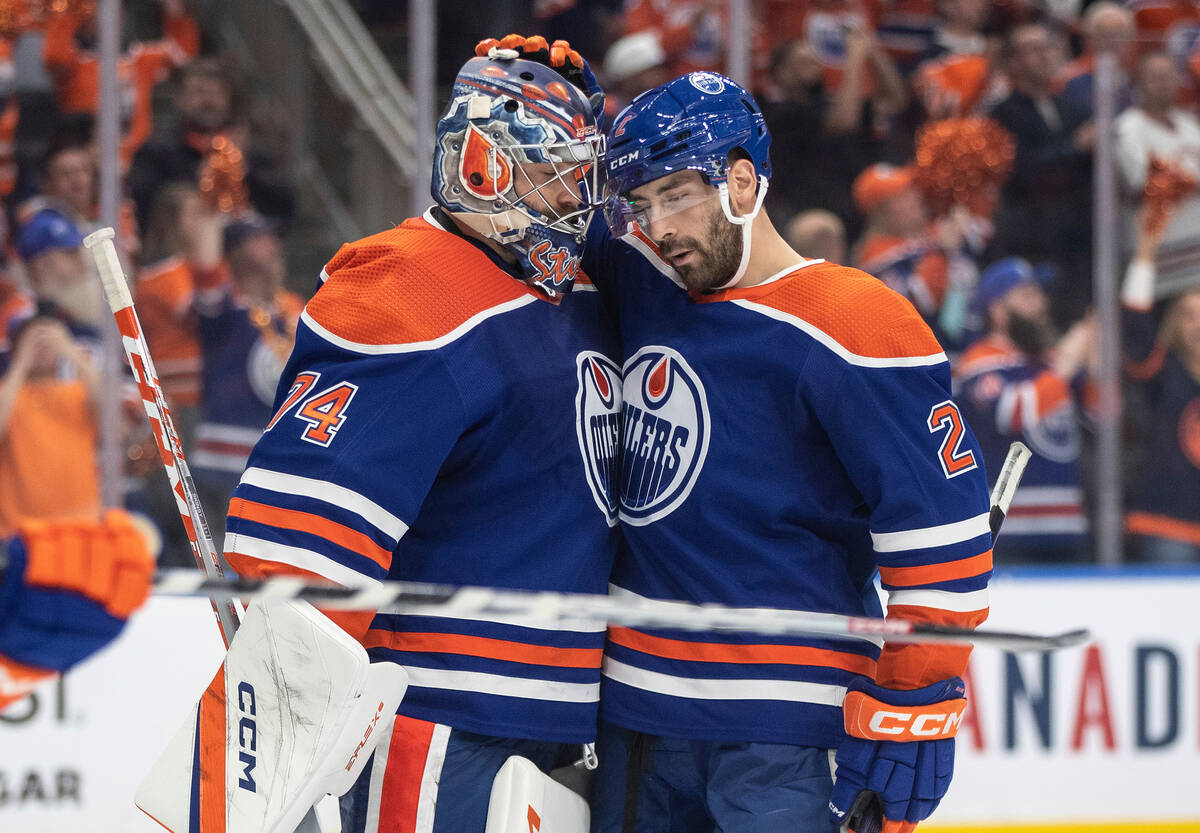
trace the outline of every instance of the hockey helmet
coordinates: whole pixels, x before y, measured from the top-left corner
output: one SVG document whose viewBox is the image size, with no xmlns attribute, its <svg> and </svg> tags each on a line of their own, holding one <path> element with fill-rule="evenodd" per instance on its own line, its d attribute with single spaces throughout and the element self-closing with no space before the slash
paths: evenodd
<svg viewBox="0 0 1200 833">
<path fill-rule="evenodd" d="M 476 57 L 464 65 L 454 81 L 449 107 L 437 126 L 431 191 L 436 202 L 472 230 L 498 242 L 516 255 L 525 277 L 552 297 L 571 289 L 590 216 L 599 203 L 603 139 L 586 96 L 549 66 L 518 58 L 515 50 L 493 48 L 487 57 Z M 563 189 L 579 198 L 567 209 L 562 206 Z"/>
<path fill-rule="evenodd" d="M 612 233 L 620 238 L 647 222 L 644 207 L 629 199 L 629 192 L 641 185 L 679 171 L 695 170 L 715 189 L 727 221 L 743 227 L 743 262 L 729 285 L 735 284 L 744 272 L 749 253 L 750 223 L 761 208 L 771 173 L 769 156 L 770 136 L 761 109 L 753 97 L 737 83 L 718 73 L 704 71 L 690 73 L 640 95 L 615 117 L 607 137 L 604 213 Z M 753 165 L 758 179 L 755 207 L 748 214 L 736 217 L 729 203 L 727 181 L 730 152 L 741 150 Z M 688 207 L 685 203 L 665 207 L 668 212 Z"/>
</svg>

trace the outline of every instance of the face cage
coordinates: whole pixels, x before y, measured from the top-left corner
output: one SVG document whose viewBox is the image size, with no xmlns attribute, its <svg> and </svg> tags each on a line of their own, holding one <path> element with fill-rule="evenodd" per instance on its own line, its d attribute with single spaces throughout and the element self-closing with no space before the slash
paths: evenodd
<svg viewBox="0 0 1200 833">
<path fill-rule="evenodd" d="M 504 149 L 518 151 L 528 158 L 528 151 L 537 151 L 546 156 L 556 171 L 547 181 L 536 185 L 518 199 L 512 200 L 505 194 L 498 195 L 497 200 L 508 208 L 519 212 L 533 223 L 583 239 L 590 216 L 600 205 L 599 201 L 603 186 L 601 178 L 603 169 L 600 159 L 604 151 L 604 136 L 599 134 L 590 138 L 547 145 L 535 144 L 506 145 Z M 542 191 L 556 184 L 572 192 L 578 190 L 581 202 L 579 209 L 559 215 L 554 204 Z M 555 215 L 549 216 L 526 204 L 525 200 L 535 193 Z M 512 164 L 515 173 L 519 168 L 530 185 L 534 180 L 522 166 L 544 163 L 514 160 Z M 501 170 L 496 155 L 499 149 L 494 147 L 488 150 L 488 165 L 493 170 Z"/>
</svg>

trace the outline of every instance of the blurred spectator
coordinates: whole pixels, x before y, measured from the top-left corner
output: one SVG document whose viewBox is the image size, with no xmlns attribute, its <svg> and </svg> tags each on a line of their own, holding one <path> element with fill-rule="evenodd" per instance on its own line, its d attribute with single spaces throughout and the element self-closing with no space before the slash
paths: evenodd
<svg viewBox="0 0 1200 833">
<path fill-rule="evenodd" d="M 630 103 L 641 92 L 661 85 L 672 79 L 666 64 L 666 56 L 656 32 L 644 31 L 622 37 L 611 46 L 605 56 L 603 66 L 606 96 L 606 109 L 610 118 Z"/>
<path fill-rule="evenodd" d="M 1153 307 L 1156 280 L 1155 253 L 1165 223 L 1153 230 L 1140 222 L 1134 256 L 1122 286 L 1127 376 L 1137 384 L 1144 416 L 1144 460 L 1138 468 L 1128 504 L 1125 529 L 1134 537 L 1135 551 L 1140 560 L 1161 563 L 1200 563 L 1200 434 L 1200 289 L 1194 285 L 1169 302 L 1160 327 L 1156 322 Z"/>
<path fill-rule="evenodd" d="M 1062 69 L 1056 79 L 1057 87 L 1073 104 L 1091 117 L 1093 108 L 1093 78 L 1096 55 L 1110 53 L 1117 56 L 1119 77 L 1116 109 L 1120 111 L 1130 104 L 1131 89 L 1128 79 L 1137 52 L 1136 31 L 1132 12 L 1112 0 L 1100 0 L 1087 8 L 1083 18 L 1084 49 L 1081 55 Z"/>
<path fill-rule="evenodd" d="M 66 217 L 85 235 L 101 226 L 98 193 L 97 149 L 93 140 L 94 119 L 90 114 L 80 113 L 63 119 L 52 136 L 39 162 L 38 193 L 23 201 L 16 210 L 17 224 L 22 225 L 44 210 L 52 210 Z M 125 198 L 120 205 L 118 248 L 131 262 L 140 252 L 140 240 L 135 222 L 132 202 Z"/>
<path fill-rule="evenodd" d="M 1200 121 L 1190 112 L 1177 106 L 1180 75 L 1169 55 L 1160 51 L 1147 52 L 1139 61 L 1134 79 L 1137 95 L 1137 104 L 1126 109 L 1116 120 L 1118 162 L 1123 181 L 1129 192 L 1141 198 L 1152 156 L 1183 169 L 1194 178 L 1200 179 Z"/>
<path fill-rule="evenodd" d="M 903 73 L 910 73 L 933 40 L 933 36 L 938 20 L 935 0 L 887 0 L 880 11 L 876 33 L 878 38 Z"/>
<path fill-rule="evenodd" d="M 21 227 L 17 244 L 17 251 L 23 262 L 30 289 L 37 300 L 50 302 L 70 321 L 77 336 L 97 338 L 95 327 L 109 316 L 107 309 L 101 311 L 102 303 L 97 286 L 82 246 L 83 235 L 77 226 L 60 212 L 47 209 L 39 212 Z"/>
<path fill-rule="evenodd" d="M 199 52 L 199 33 L 182 0 L 159 0 L 163 10 L 163 40 L 156 42 L 136 43 L 120 58 L 118 66 L 123 134 L 120 150 L 123 163 L 128 164 L 134 153 L 151 134 L 153 118 L 152 99 L 154 87 L 166 78 L 171 69 L 182 65 Z M 60 110 L 65 113 L 80 112 L 96 113 L 100 98 L 100 66 L 97 42 L 98 28 L 94 10 L 89 14 L 68 9 L 51 15 L 46 25 L 43 56 L 47 68 L 53 78 Z"/>
<path fill-rule="evenodd" d="M 189 62 L 179 73 L 175 103 L 179 113 L 179 123 L 170 130 L 151 137 L 135 154 L 128 176 L 129 187 L 137 207 L 139 226 L 144 227 L 159 189 L 171 182 L 197 183 L 202 166 L 218 138 L 229 138 L 242 152 L 245 168 L 245 183 L 251 204 L 260 213 L 286 225 L 294 213 L 294 193 L 277 159 L 253 144 L 248 128 L 240 119 L 235 105 L 236 91 L 233 78 L 218 58 L 203 57 Z"/>
<path fill-rule="evenodd" d="M 878 278 L 908 299 L 928 322 L 935 322 L 947 288 L 947 262 L 936 241 L 926 235 L 930 219 L 920 192 L 915 183 L 915 170 L 911 167 L 898 168 L 881 163 L 870 166 L 853 183 L 853 197 L 867 220 L 866 229 L 852 252 L 852 264 Z"/>
<path fill-rule="evenodd" d="M 1053 315 L 1060 324 L 1080 318 L 1091 299 L 1091 156 L 1095 141 L 1095 129 L 1085 113 L 1064 96 L 1053 94 L 1053 82 L 1058 70 L 1059 51 L 1050 30 L 1042 24 L 1023 24 L 1010 31 L 1006 45 L 1008 72 L 1013 92 L 993 109 L 991 115 L 1016 138 L 1016 156 L 996 217 L 993 248 L 997 253 L 1023 256 L 1033 261 L 1051 261 L 1059 272 L 1049 290 Z"/>
<path fill-rule="evenodd" d="M 995 101 L 1000 94 L 993 73 L 993 51 L 984 33 L 990 6 L 985 0 L 941 0 L 938 4 L 939 22 L 930 44 L 919 57 L 912 79 L 915 94 L 929 118 L 935 120 L 969 115 L 979 106 L 987 106 Z"/>
<path fill-rule="evenodd" d="M 50 303 L 42 301 L 35 315 L 16 325 L 10 337 L 13 346 L 10 365 L 0 381 L 0 487 L 0 537 L 8 537 L 23 520 L 99 518 L 100 502 L 95 456 L 98 437 L 96 409 L 100 397 L 99 378 L 85 349 L 73 339 L 63 315 Z"/>
<path fill-rule="evenodd" d="M 828 90 L 811 44 L 799 39 L 787 44 L 772 54 L 771 71 L 775 95 L 763 101 L 764 115 L 773 137 L 772 152 L 774 175 L 766 199 L 769 212 L 785 216 L 812 208 L 824 208 L 837 214 L 853 235 L 861 223 L 850 196 L 850 186 L 855 176 L 879 156 L 880 142 L 874 133 L 877 119 L 904 107 L 904 86 L 883 50 L 870 36 L 858 30 L 848 34 L 847 72 L 839 90 Z M 866 97 L 864 83 L 868 66 L 891 67 L 880 74 L 891 81 L 880 86 L 881 97 L 877 102 Z"/>
<path fill-rule="evenodd" d="M 1007 257 L 988 266 L 980 277 L 975 303 L 985 322 L 985 334 L 964 352 L 954 372 L 956 397 L 983 450 L 986 470 L 997 473 L 1010 443 L 1019 438 L 1034 452 L 1005 523 L 1003 545 L 996 550 L 998 561 L 1010 563 L 1047 563 L 1084 560 L 1087 528 L 1080 478 L 1080 402 L 1084 393 L 1084 363 L 1094 351 L 1094 325 L 1090 319 L 1078 323 L 1059 339 L 1050 317 L 1048 299 L 1027 260 Z"/>
<path fill-rule="evenodd" d="M 172 408 L 186 448 L 190 451 L 194 412 L 200 401 L 202 362 L 193 309 L 195 259 L 206 249 L 205 234 L 216 235 L 203 220 L 204 207 L 201 195 L 193 185 L 172 182 L 159 193 L 147 232 L 146 247 L 149 263 L 139 275 L 135 291 L 137 309 L 163 388 Z"/>
<path fill-rule="evenodd" d="M 725 44 L 728 26 L 725 17 L 725 4 L 716 0 L 633 0 L 626 8 L 626 34 L 652 32 L 665 51 L 670 78 L 696 70 L 723 71 L 725 67 Z"/>
<path fill-rule="evenodd" d="M 790 247 L 804 257 L 812 259 L 822 259 L 835 264 L 845 264 L 847 256 L 846 234 L 844 225 L 837 215 L 823 209 L 810 209 L 794 216 L 785 226 L 784 235 Z"/>
<path fill-rule="evenodd" d="M 220 216 L 208 211 L 199 218 L 197 251 L 191 257 L 196 289 L 194 304 L 203 359 L 203 382 L 200 420 L 196 433 L 196 449 L 192 459 L 192 473 L 219 542 L 229 497 L 240 477 L 253 446 L 272 417 L 276 387 L 294 343 L 296 328 L 304 301 L 283 289 L 287 269 L 283 249 L 272 221 L 252 215 L 229 222 L 220 237 L 212 233 L 223 222 Z"/>
</svg>

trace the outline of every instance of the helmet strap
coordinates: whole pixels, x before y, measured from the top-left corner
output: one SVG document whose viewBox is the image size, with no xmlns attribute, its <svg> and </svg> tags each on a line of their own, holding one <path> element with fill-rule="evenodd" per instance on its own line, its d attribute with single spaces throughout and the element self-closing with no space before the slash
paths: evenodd
<svg viewBox="0 0 1200 833">
<path fill-rule="evenodd" d="M 752 224 L 761 209 L 768 187 L 768 179 L 764 176 L 760 176 L 758 181 L 759 185 L 754 205 L 751 211 L 744 216 L 738 217 L 733 214 L 729 197 L 727 181 L 723 181 L 717 185 L 719 200 L 724 214 L 728 222 L 741 227 L 742 235 L 742 253 L 739 265 L 733 276 L 726 282 L 714 289 L 721 290 L 731 288 L 741 281 L 746 271 L 749 261 L 751 246 Z"/>
</svg>

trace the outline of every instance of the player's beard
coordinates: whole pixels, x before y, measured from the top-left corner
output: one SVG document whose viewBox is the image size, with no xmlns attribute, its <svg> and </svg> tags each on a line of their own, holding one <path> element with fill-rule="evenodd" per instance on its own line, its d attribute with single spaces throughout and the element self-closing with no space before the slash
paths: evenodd
<svg viewBox="0 0 1200 833">
<path fill-rule="evenodd" d="M 1028 316 L 1009 311 L 1008 334 L 1015 347 L 1028 356 L 1039 359 L 1044 357 L 1046 353 L 1055 342 L 1058 336 L 1052 323 L 1047 315 Z"/>
<path fill-rule="evenodd" d="M 740 263 L 742 254 L 742 228 L 727 221 L 721 208 L 716 206 L 709 220 L 705 244 L 694 238 L 681 238 L 659 248 L 661 254 L 667 258 L 677 252 L 691 250 L 694 254 L 692 263 L 673 266 L 687 289 L 694 292 L 709 292 L 723 285 L 734 275 Z"/>
</svg>

